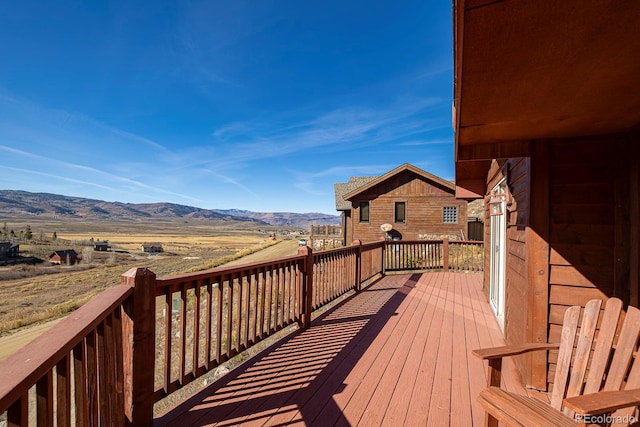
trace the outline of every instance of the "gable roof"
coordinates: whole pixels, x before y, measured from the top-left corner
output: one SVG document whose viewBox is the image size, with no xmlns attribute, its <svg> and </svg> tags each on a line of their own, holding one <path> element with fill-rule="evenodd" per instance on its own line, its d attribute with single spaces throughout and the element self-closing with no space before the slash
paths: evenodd
<svg viewBox="0 0 640 427">
<path fill-rule="evenodd" d="M 373 176 L 364 176 L 362 177 L 351 177 L 347 183 L 338 183 L 334 184 L 335 195 L 336 209 L 337 211 L 350 210 L 352 205 L 343 196 L 357 189 L 378 178 L 379 177 Z"/>
<path fill-rule="evenodd" d="M 68 256 L 74 258 L 72 257 L 77 257 L 77 253 L 76 251 L 72 249 L 67 249 L 69 250 L 57 250 L 53 252 L 49 255 L 49 258 L 51 258 L 57 254 L 60 258 L 64 258 Z"/>
<path fill-rule="evenodd" d="M 427 172 L 410 164 L 406 163 L 389 172 L 370 181 L 358 187 L 343 195 L 345 201 L 349 200 L 365 191 L 370 189 L 383 182 L 405 171 L 410 171 L 423 178 L 447 189 L 454 195 L 456 187 L 454 183 L 443 179 Z"/>
</svg>

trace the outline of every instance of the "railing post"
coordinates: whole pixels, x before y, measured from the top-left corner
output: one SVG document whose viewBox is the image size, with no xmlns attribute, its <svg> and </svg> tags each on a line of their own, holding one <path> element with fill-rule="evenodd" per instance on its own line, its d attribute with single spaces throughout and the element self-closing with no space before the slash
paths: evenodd
<svg viewBox="0 0 640 427">
<path fill-rule="evenodd" d="M 357 245 L 358 249 L 356 253 L 356 260 L 355 264 L 356 272 L 356 276 L 355 291 L 360 292 L 362 288 L 362 242 L 359 240 L 354 240 L 352 245 Z"/>
<path fill-rule="evenodd" d="M 386 275 L 386 253 L 388 245 L 387 241 L 385 238 L 381 238 L 382 242 L 381 257 L 382 257 L 381 262 L 381 273 L 383 277 Z"/>
<path fill-rule="evenodd" d="M 305 246 L 298 249 L 298 255 L 302 255 L 306 257 L 302 265 L 303 280 L 302 283 L 302 304 L 303 304 L 301 316 L 303 322 L 302 327 L 305 329 L 309 328 L 311 323 L 311 314 L 313 310 L 313 248 Z"/>
<path fill-rule="evenodd" d="M 133 296 L 126 301 L 123 307 L 122 325 L 123 331 L 123 336 L 124 404 L 125 417 L 128 426 L 142 427 L 151 426 L 153 422 L 155 359 L 155 328 L 156 314 L 155 292 L 156 274 L 145 268 L 133 268 L 122 275 L 120 284 L 134 286 Z"/>
<path fill-rule="evenodd" d="M 448 272 L 449 268 L 449 238 L 444 236 L 443 241 L 443 270 L 444 272 Z"/>
</svg>

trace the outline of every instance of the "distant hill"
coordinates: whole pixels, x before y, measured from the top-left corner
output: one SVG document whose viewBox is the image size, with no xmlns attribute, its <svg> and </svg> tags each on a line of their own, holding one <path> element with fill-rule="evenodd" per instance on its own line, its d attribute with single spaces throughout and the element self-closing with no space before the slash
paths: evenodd
<svg viewBox="0 0 640 427">
<path fill-rule="evenodd" d="M 231 209 L 229 210 L 216 210 L 214 211 L 238 217 L 242 217 L 265 222 L 271 225 L 280 226 L 295 226 L 304 228 L 308 228 L 311 224 L 318 225 L 340 225 L 340 216 L 336 215 L 330 215 L 319 213 L 308 213 L 272 212 L 256 212 L 241 210 Z"/>
<path fill-rule="evenodd" d="M 34 193 L 16 190 L 0 190 L 0 214 L 15 215 L 21 215 L 25 214 L 60 219 L 69 218 L 102 220 L 169 218 L 202 219 L 249 222 L 268 225 L 301 227 L 306 229 L 311 224 L 323 225 L 328 224 L 339 224 L 340 220 L 338 216 L 315 213 L 306 213 L 302 214 L 281 212 L 277 213 L 262 213 L 240 210 L 211 210 L 170 203 L 143 203 L 139 204 L 103 201 L 91 199 L 45 193 Z"/>
</svg>

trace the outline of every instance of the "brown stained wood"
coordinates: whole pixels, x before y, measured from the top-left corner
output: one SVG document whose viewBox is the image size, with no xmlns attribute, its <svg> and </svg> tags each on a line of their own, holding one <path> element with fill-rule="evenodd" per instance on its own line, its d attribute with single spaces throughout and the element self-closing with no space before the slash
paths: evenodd
<svg viewBox="0 0 640 427">
<path fill-rule="evenodd" d="M 224 296 L 223 289 L 224 283 L 222 278 L 219 278 L 216 287 L 216 330 L 215 353 L 215 359 L 216 365 L 222 363 L 222 337 L 223 331 L 222 326 L 223 316 Z"/>
<path fill-rule="evenodd" d="M 131 287 L 114 286 L 107 289 L 69 316 L 59 322 L 55 330 L 48 331 L 22 348 L 2 362 L 2 366 L 11 366 L 11 369 L 0 369 L 0 412 L 4 411 L 13 402 L 28 390 L 35 382 L 49 371 L 64 357 L 100 322 L 110 313 L 118 307 L 132 292 Z"/>
<path fill-rule="evenodd" d="M 204 363 L 204 367 L 208 370 L 212 369 L 214 366 L 212 362 L 214 360 L 212 343 L 213 339 L 213 324 L 212 320 L 213 310 L 213 296 L 211 279 L 207 279 L 205 289 L 206 297 L 205 301 L 206 307 L 205 330 L 205 336 Z"/>
<path fill-rule="evenodd" d="M 109 393 L 108 388 L 108 375 L 106 353 L 107 353 L 105 325 L 104 322 L 97 326 L 96 330 L 97 342 L 96 352 L 97 358 L 97 396 L 99 407 L 99 421 L 100 425 L 109 425 L 110 409 L 108 406 Z"/>
<path fill-rule="evenodd" d="M 579 425 L 576 421 L 564 416 L 558 411 L 549 411 L 548 405 L 534 398 L 508 393 L 501 389 L 497 388 L 491 388 L 483 391 L 479 399 L 482 405 L 486 408 L 501 421 L 510 426 L 537 426 L 560 427 L 566 427 Z"/>
<path fill-rule="evenodd" d="M 633 196 L 629 193 L 630 165 L 628 142 L 625 140 L 618 140 L 614 146 L 615 166 L 613 169 L 614 185 L 613 190 L 615 211 L 614 216 L 615 222 L 613 260 L 614 291 L 612 295 L 622 299 L 624 303 L 629 303 L 630 289 L 630 285 L 629 280 L 630 276 L 629 267 L 630 260 L 631 238 L 630 229 L 632 220 L 630 217 L 630 199 L 635 196 L 636 200 L 640 197 L 639 192 Z M 638 163 L 637 158 L 632 161 Z M 636 216 L 635 221 L 639 221 Z"/>
<path fill-rule="evenodd" d="M 36 414 L 37 424 L 40 426 L 44 426 L 53 425 L 53 373 L 48 371 L 41 379 L 36 382 Z"/>
<path fill-rule="evenodd" d="M 113 313 L 105 319 L 104 326 L 104 352 L 105 374 L 102 380 L 106 382 L 106 394 L 103 399 L 106 400 L 106 410 L 108 422 L 104 425 L 113 425 L 116 413 L 119 409 L 116 402 L 117 397 L 116 386 L 116 380 L 117 373 L 114 336 L 114 315 Z"/>
<path fill-rule="evenodd" d="M 87 425 L 89 421 L 87 398 L 88 394 L 87 379 L 86 352 L 86 346 L 84 340 L 72 350 L 73 358 L 74 384 L 74 397 L 76 421 L 77 425 Z"/>
<path fill-rule="evenodd" d="M 589 359 L 597 326 L 602 300 L 591 300 L 585 307 L 577 343 L 573 356 L 573 365 L 571 369 L 570 377 L 564 397 L 572 397 L 581 394 L 583 387 L 587 371 Z M 565 414 L 570 416 L 574 415 L 568 409 L 564 409 Z"/>
<path fill-rule="evenodd" d="M 452 344 L 452 350 L 451 378 L 452 384 L 470 384 L 469 373 L 467 369 L 468 361 L 470 353 L 465 334 L 465 306 L 462 287 L 466 285 L 460 276 L 456 275 L 452 278 L 454 282 L 453 305 L 453 340 L 460 340 L 460 343 Z M 454 421 L 462 425 L 473 425 L 473 418 L 471 401 L 476 399 L 476 395 L 471 396 L 470 391 L 471 387 L 458 387 L 452 386 L 451 397 L 451 402 L 452 414 L 450 421 Z"/>
<path fill-rule="evenodd" d="M 266 300 L 265 304 L 266 309 L 265 318 L 265 333 L 270 335 L 273 329 L 272 322 L 273 302 L 273 273 L 271 269 L 268 269 L 265 274 L 265 292 Z"/>
<path fill-rule="evenodd" d="M 640 309 L 633 307 L 628 307 L 624 322 L 616 344 L 616 348 L 607 376 L 603 390 L 619 390 L 623 382 L 634 353 L 637 349 L 640 332 Z"/>
<path fill-rule="evenodd" d="M 20 427 L 24 426 L 29 425 L 29 398 L 27 393 L 17 399 L 7 410 L 7 427 Z"/>
<path fill-rule="evenodd" d="M 368 421 L 378 420 L 381 425 L 470 425 L 457 422 L 466 394 L 468 399 L 465 421 L 470 413 L 473 420 L 483 417 L 483 412 L 469 388 L 472 379 L 481 377 L 483 386 L 486 371 L 479 359 L 464 357 L 466 336 L 478 343 L 505 344 L 481 290 L 481 275 L 430 273 L 421 275 L 401 275 L 387 276 L 313 321 L 311 328 L 301 330 L 242 367 L 237 373 L 206 390 L 192 401 L 158 418 L 154 424 L 187 426 L 204 425 L 307 425 L 311 426 L 338 425 L 370 425 Z M 449 406 L 429 413 L 430 401 L 436 393 L 448 394 Z M 463 336 L 443 337 L 443 321 L 450 325 L 450 331 L 464 331 Z M 504 383 L 512 386 L 518 381 L 509 377 L 514 373 L 509 362 Z M 450 367 L 447 376 L 436 373 L 437 365 Z M 454 366 L 463 366 L 468 373 L 459 375 Z M 511 390 L 525 393 L 521 386 Z M 453 378 L 463 383 L 452 383 Z"/>
<path fill-rule="evenodd" d="M 56 365 L 55 373 L 56 379 L 56 418 L 57 426 L 63 427 L 66 426 L 70 426 L 71 420 L 71 408 L 72 404 L 71 399 L 71 359 L 69 355 Z"/>
<path fill-rule="evenodd" d="M 246 294 L 245 289 L 245 281 L 243 276 L 239 273 L 234 276 L 233 283 L 238 285 L 237 316 L 235 326 L 236 349 L 239 352 L 243 351 L 245 347 L 243 329 L 244 324 L 247 317 L 245 307 L 245 299 Z"/>
<path fill-rule="evenodd" d="M 640 362 L 637 353 L 632 362 L 633 363 L 624 387 L 624 390 L 630 391 L 631 390 L 636 390 L 640 389 Z M 620 420 L 629 419 L 635 412 L 637 407 L 629 405 L 631 406 L 617 410 L 613 415 L 615 419 L 622 419 Z"/>
<path fill-rule="evenodd" d="M 226 355 L 227 359 L 231 358 L 235 354 L 233 350 L 233 327 L 234 319 L 233 315 L 234 295 L 234 286 L 233 279 L 231 275 L 225 275 L 223 280 L 227 289 L 227 298 L 226 305 L 227 303 L 226 324 Z"/>
<path fill-rule="evenodd" d="M 183 282 L 180 287 L 179 316 L 179 354 L 178 352 L 179 361 L 178 382 L 183 385 L 187 382 L 186 377 L 186 365 L 187 327 L 187 290 L 186 283 Z"/>
<path fill-rule="evenodd" d="M 97 345 L 97 336 L 95 330 L 86 337 L 86 363 L 87 397 L 86 395 L 89 420 L 89 425 L 97 426 L 99 422 L 98 414 L 99 416 L 98 386 Z"/>
<path fill-rule="evenodd" d="M 640 389 L 629 390 L 607 391 L 596 394 L 586 395 L 570 398 L 565 401 L 567 406 L 577 413 L 584 414 L 601 414 L 629 406 L 636 406 L 640 405 Z"/>
<path fill-rule="evenodd" d="M 413 289 L 416 296 L 414 305 L 406 310 L 403 318 L 396 328 L 398 331 L 397 344 L 389 356 L 389 360 L 380 376 L 380 383 L 371 390 L 372 394 L 367 404 L 368 409 L 364 411 L 359 421 L 363 425 L 380 425 L 387 412 L 391 410 L 393 404 L 389 400 L 389 396 L 393 396 L 398 382 L 390 379 L 400 378 L 413 351 L 419 354 L 424 351 L 424 346 L 419 343 L 426 341 L 426 336 L 419 340 L 411 331 L 415 331 L 424 320 L 427 304 L 419 304 L 419 296 L 425 295 L 425 291 L 421 289 Z M 407 387 L 406 393 L 407 405 L 411 397 L 411 388 Z M 415 360 L 414 370 L 417 366 L 420 360 Z M 417 343 L 418 347 L 414 348 Z"/>
<path fill-rule="evenodd" d="M 636 307 L 640 307 L 640 196 L 640 164 L 636 161 L 630 162 L 629 187 L 630 200 L 629 213 L 630 220 L 629 235 L 631 238 L 629 252 L 629 285 L 630 289 L 629 298 L 629 304 Z M 628 137 L 628 141 L 631 159 L 636 159 L 640 158 L 640 138 L 637 134 Z"/>
<path fill-rule="evenodd" d="M 614 289 L 613 272 L 610 268 L 598 267 L 590 267 L 558 266 L 552 265 L 549 283 L 552 285 L 557 285 L 594 288 L 607 289 Z"/>
<path fill-rule="evenodd" d="M 156 297 L 160 291 L 157 287 L 156 274 L 145 268 L 133 268 L 122 275 L 122 283 L 134 287 L 133 298 L 129 299 L 124 306 L 122 322 L 123 326 L 123 357 L 125 393 L 124 412 L 128 422 L 135 426 L 147 426 L 152 423 L 154 398 L 155 350 Z"/>
<path fill-rule="evenodd" d="M 164 315 L 164 359 L 163 376 L 164 378 L 163 385 L 165 393 L 169 394 L 169 386 L 172 380 L 171 375 L 172 358 L 173 348 L 172 341 L 173 343 L 173 331 L 172 333 L 173 325 L 173 301 L 171 289 L 172 288 L 168 287 L 165 290 Z"/>
<path fill-rule="evenodd" d="M 265 337 L 265 326 L 266 312 L 267 308 L 265 304 L 266 304 L 266 270 L 263 268 L 258 269 L 257 276 L 257 283 L 258 289 L 256 290 L 257 294 L 256 306 L 259 307 L 259 313 L 256 320 L 256 335 L 258 340 L 263 340 Z"/>
<path fill-rule="evenodd" d="M 200 355 L 200 331 L 201 309 L 201 287 L 202 285 L 201 280 L 197 280 L 194 285 L 193 330 L 193 337 L 191 345 L 192 347 L 192 368 L 191 373 L 193 378 L 195 378 L 199 375 Z"/>
<path fill-rule="evenodd" d="M 250 345 L 256 344 L 259 333 L 258 330 L 258 323 L 260 306 L 259 297 L 259 270 L 256 269 L 252 271 L 250 283 L 251 293 L 252 298 L 250 300 L 250 309 L 249 313 L 253 312 L 252 320 L 251 322 L 252 329 L 249 334 L 249 341 Z"/>
<path fill-rule="evenodd" d="M 579 307 L 575 306 L 568 309 L 565 314 L 562 332 L 554 382 L 554 389 L 551 398 L 551 406 L 557 410 L 561 410 L 562 402 L 569 377 L 573 348 L 577 330 L 580 311 Z"/>
<path fill-rule="evenodd" d="M 569 286 L 551 285 L 550 288 L 549 299 L 549 303 L 555 305 L 562 305 L 566 306 L 579 305 L 584 306 L 589 301 L 593 299 L 600 299 L 604 301 L 608 300 L 608 295 L 604 292 L 596 288 L 578 288 Z"/>
<path fill-rule="evenodd" d="M 125 424 L 124 411 L 124 377 L 123 354 L 122 329 L 122 310 L 116 310 L 113 315 L 113 342 L 115 358 L 115 401 L 115 412 L 113 416 L 116 425 L 121 425 Z"/>
</svg>

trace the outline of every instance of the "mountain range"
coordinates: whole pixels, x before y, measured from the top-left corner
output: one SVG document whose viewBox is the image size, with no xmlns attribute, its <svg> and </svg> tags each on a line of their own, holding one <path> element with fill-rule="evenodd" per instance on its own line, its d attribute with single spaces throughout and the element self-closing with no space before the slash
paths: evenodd
<svg viewBox="0 0 640 427">
<path fill-rule="evenodd" d="M 308 228 L 310 224 L 321 225 L 332 225 L 340 223 L 340 216 L 320 213 L 262 212 L 232 209 L 205 209 L 171 203 L 134 203 L 110 202 L 85 198 L 44 193 L 34 193 L 18 190 L 0 190 L 0 214 L 11 215 L 30 215 L 61 219 L 68 218 L 102 220 L 142 219 L 165 218 L 204 219 L 224 221 L 241 221 L 259 223 L 267 225 Z"/>
</svg>

